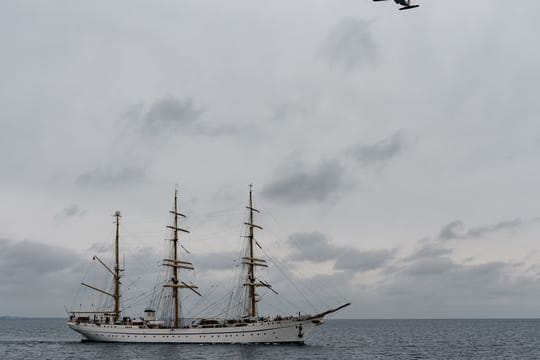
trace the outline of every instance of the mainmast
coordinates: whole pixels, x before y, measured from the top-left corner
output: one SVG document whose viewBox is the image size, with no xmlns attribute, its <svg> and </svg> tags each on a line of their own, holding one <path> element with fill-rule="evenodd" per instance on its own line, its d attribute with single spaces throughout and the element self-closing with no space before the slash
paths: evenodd
<svg viewBox="0 0 540 360">
<path fill-rule="evenodd" d="M 248 287 L 248 297 L 249 301 L 248 308 L 248 315 L 253 318 L 257 317 L 258 313 L 257 309 L 258 295 L 256 292 L 256 287 L 265 287 L 276 293 L 271 287 L 271 285 L 262 281 L 257 281 L 255 274 L 255 266 L 267 267 L 265 259 L 255 258 L 254 245 L 256 245 L 262 249 L 261 247 L 255 239 L 254 234 L 254 229 L 262 230 L 262 227 L 254 223 L 254 212 L 259 213 L 259 211 L 253 207 L 252 184 L 249 184 L 249 204 L 247 208 L 249 211 L 249 221 L 244 224 L 248 226 L 248 256 L 243 258 L 243 264 L 247 265 L 248 272 L 247 277 L 247 282 L 243 285 Z"/>
<path fill-rule="evenodd" d="M 179 288 L 188 288 L 200 296 L 202 295 L 194 289 L 199 288 L 192 284 L 188 284 L 179 279 L 179 273 L 178 269 L 184 269 L 193 270 L 194 268 L 192 263 L 179 260 L 179 254 L 178 250 L 179 240 L 179 232 L 189 233 L 189 231 L 178 227 L 178 217 L 180 216 L 186 219 L 186 215 L 178 212 L 178 192 L 175 188 L 174 199 L 174 205 L 173 210 L 169 212 L 174 215 L 173 226 L 166 226 L 173 231 L 173 238 L 168 240 L 172 241 L 172 259 L 164 259 L 163 265 L 172 268 L 172 276 L 169 283 L 162 286 L 171 288 L 173 300 L 173 327 L 178 328 L 180 324 L 180 318 L 179 311 L 180 307 Z"/>
</svg>

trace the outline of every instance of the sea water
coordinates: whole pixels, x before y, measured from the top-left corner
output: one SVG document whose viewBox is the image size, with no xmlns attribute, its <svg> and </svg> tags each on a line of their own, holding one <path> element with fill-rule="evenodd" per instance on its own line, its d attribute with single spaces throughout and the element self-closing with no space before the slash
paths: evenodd
<svg viewBox="0 0 540 360">
<path fill-rule="evenodd" d="M 305 345 L 198 345 L 95 343 L 81 342 L 80 337 L 66 326 L 65 319 L 26 319 L 20 320 L 0 319 L 0 360 L 25 359 L 68 359 L 87 360 L 185 359 L 276 359 L 280 360 L 293 359 L 484 359 L 517 359 L 521 360 L 540 359 L 540 320 L 533 319 L 477 320 L 329 320 L 322 326 L 316 329 Z"/>
</svg>

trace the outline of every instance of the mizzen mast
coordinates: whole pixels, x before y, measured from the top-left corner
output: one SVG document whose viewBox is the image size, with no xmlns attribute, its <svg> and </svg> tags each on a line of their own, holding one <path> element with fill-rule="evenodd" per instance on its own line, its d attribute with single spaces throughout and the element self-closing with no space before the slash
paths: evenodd
<svg viewBox="0 0 540 360">
<path fill-rule="evenodd" d="M 253 207 L 252 184 L 249 184 L 249 205 L 246 207 L 249 211 L 249 222 L 244 223 L 248 228 L 248 256 L 242 258 L 243 264 L 247 265 L 248 272 L 247 275 L 247 282 L 243 285 L 248 287 L 248 297 L 249 301 L 248 308 L 248 315 L 253 318 L 258 317 L 257 305 L 258 299 L 258 295 L 256 292 L 256 287 L 265 287 L 276 293 L 271 287 L 271 285 L 265 282 L 258 280 L 255 275 L 255 267 L 268 267 L 265 260 L 255 257 L 254 248 L 254 244 L 261 248 L 261 247 L 255 239 L 254 232 L 255 229 L 263 230 L 262 227 L 254 223 L 254 213 L 259 213 L 259 211 Z"/>
<path fill-rule="evenodd" d="M 172 276 L 169 282 L 163 285 L 163 286 L 172 290 L 173 305 L 173 327 L 178 328 L 180 324 L 180 316 L 179 311 L 180 307 L 179 288 L 188 288 L 200 296 L 202 295 L 195 290 L 197 286 L 192 284 L 188 284 L 180 280 L 179 275 L 179 269 L 193 270 L 194 268 L 192 262 L 183 261 L 179 260 L 179 254 L 178 250 L 179 240 L 179 232 L 189 233 L 189 231 L 179 227 L 178 222 L 178 218 L 181 217 L 186 218 L 186 216 L 178 211 L 178 192 L 175 188 L 174 199 L 174 205 L 173 210 L 169 212 L 174 215 L 173 225 L 166 228 L 173 230 L 173 238 L 169 239 L 172 243 L 172 259 L 163 259 L 163 266 L 167 266 L 172 268 Z"/>
</svg>

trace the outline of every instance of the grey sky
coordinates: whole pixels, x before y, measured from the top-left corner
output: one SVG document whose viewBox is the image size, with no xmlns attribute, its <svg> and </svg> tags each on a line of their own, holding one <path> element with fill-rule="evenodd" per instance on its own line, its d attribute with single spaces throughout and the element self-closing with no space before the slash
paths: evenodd
<svg viewBox="0 0 540 360">
<path fill-rule="evenodd" d="M 178 184 L 190 234 L 184 244 L 200 263 L 198 279 L 207 287 L 233 273 L 231 255 L 239 251 L 248 183 L 254 184 L 256 206 L 262 210 L 259 221 L 265 228 L 259 239 L 263 246 L 318 304 L 333 303 L 332 289 L 355 303 L 341 317 L 473 317 L 538 316 L 535 300 L 540 294 L 539 207 L 535 197 L 540 179 L 539 71 L 540 49 L 536 44 L 538 1 L 524 0 L 509 7 L 503 2 L 461 0 L 423 3 L 416 11 L 400 12 L 390 4 L 348 0 L 284 1 L 261 3 L 246 0 L 208 1 L 31 2 L 5 0 L 0 7 L 0 239 L 0 314 L 62 316 L 64 303 L 69 305 L 94 253 L 110 247 L 113 227 L 111 215 L 118 209 L 122 211 L 122 236 L 128 268 L 150 286 L 150 272 L 159 262 L 173 189 Z M 266 274 L 283 293 L 294 292 L 280 277 L 281 272 L 272 267 Z M 42 301 L 38 308 L 28 297 L 24 286 L 39 286 Z M 333 288 L 320 288 L 323 281 Z"/>
</svg>

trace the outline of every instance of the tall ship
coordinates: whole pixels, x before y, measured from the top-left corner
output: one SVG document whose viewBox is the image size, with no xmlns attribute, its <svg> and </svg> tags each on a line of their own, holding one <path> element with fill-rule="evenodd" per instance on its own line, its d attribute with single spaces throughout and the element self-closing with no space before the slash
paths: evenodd
<svg viewBox="0 0 540 360">
<path fill-rule="evenodd" d="M 183 306 L 180 294 L 185 291 L 201 296 L 198 286 L 182 278 L 180 272 L 194 270 L 193 264 L 180 258 L 180 249 L 185 249 L 181 242 L 180 235 L 190 232 L 179 226 L 179 218 L 187 217 L 178 209 L 178 193 L 175 189 L 171 225 L 167 226 L 171 233 L 169 254 L 162 262 L 166 275 L 160 285 L 160 292 L 166 292 L 168 296 L 161 296 L 162 302 L 159 313 L 151 306 L 144 311 L 144 316 L 135 319 L 123 316 L 121 306 L 121 287 L 124 269 L 120 266 L 119 230 L 121 214 L 117 211 L 114 216 L 116 228 L 113 259 L 115 265 L 109 266 L 97 256 L 93 257 L 113 276 L 112 290 L 105 290 L 86 283 L 80 284 L 112 299 L 112 308 L 101 311 L 68 311 L 69 315 L 68 326 L 81 335 L 83 341 L 144 343 L 173 343 L 208 344 L 219 343 L 223 344 L 246 343 L 304 343 L 314 328 L 323 324 L 324 317 L 350 305 L 349 303 L 315 314 L 305 314 L 266 316 L 259 314 L 258 305 L 260 298 L 257 289 L 264 288 L 277 294 L 270 283 L 257 277 L 257 268 L 267 268 L 269 264 L 256 252 L 256 248 L 262 249 L 255 236 L 255 232 L 263 229 L 255 221 L 255 215 L 260 211 L 253 207 L 252 185 L 249 190 L 248 214 L 241 264 L 240 280 L 235 291 L 241 296 L 240 310 L 237 316 L 186 318 L 182 317 Z"/>
</svg>

